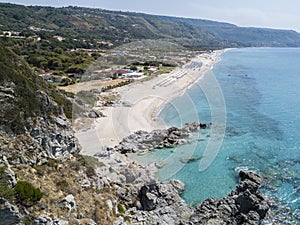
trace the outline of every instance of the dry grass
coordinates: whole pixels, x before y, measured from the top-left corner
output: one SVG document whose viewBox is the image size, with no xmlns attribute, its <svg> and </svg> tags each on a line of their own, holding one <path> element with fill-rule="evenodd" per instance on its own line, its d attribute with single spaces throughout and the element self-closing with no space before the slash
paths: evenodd
<svg viewBox="0 0 300 225">
<path fill-rule="evenodd" d="M 84 188 L 80 186 L 80 182 L 85 178 L 84 172 L 89 164 L 95 166 L 101 163 L 96 162 L 92 159 L 88 158 L 86 162 L 83 156 L 78 158 L 73 158 L 64 163 L 60 163 L 56 161 L 52 161 L 44 165 L 33 168 L 27 165 L 18 165 L 14 170 L 20 180 L 25 180 L 40 188 L 43 193 L 43 197 L 38 205 L 28 209 L 32 216 L 37 216 L 43 214 L 53 216 L 70 221 L 73 221 L 72 224 L 84 224 L 84 221 L 90 218 L 94 220 L 98 224 L 112 224 L 116 217 L 115 211 L 110 209 L 106 202 L 109 200 L 115 202 L 117 198 L 113 187 L 101 190 L 97 190 L 90 187 Z M 67 209 L 61 208 L 61 199 L 70 194 L 74 195 L 77 207 L 75 212 L 71 212 Z M 73 213 L 80 215 L 81 221 L 80 223 L 73 223 L 75 220 Z"/>
</svg>

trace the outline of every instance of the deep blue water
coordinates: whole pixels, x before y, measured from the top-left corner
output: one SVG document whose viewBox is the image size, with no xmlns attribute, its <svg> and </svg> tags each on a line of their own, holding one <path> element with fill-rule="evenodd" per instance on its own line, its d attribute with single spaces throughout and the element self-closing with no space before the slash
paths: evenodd
<svg viewBox="0 0 300 225">
<path fill-rule="evenodd" d="M 203 171 L 199 171 L 200 160 L 189 163 L 182 163 L 181 159 L 193 156 L 200 156 L 207 157 L 204 153 L 211 135 L 209 130 L 202 131 L 195 137 L 195 141 L 190 144 L 167 150 L 158 150 L 146 156 L 149 161 L 155 161 L 165 166 L 160 169 L 160 176 L 162 180 L 171 178 L 181 180 L 187 185 L 183 197 L 188 203 L 195 203 L 210 197 L 221 198 L 228 194 L 236 185 L 238 181 L 238 169 L 243 168 L 256 171 L 264 177 L 265 183 L 261 190 L 267 195 L 274 197 L 282 204 L 287 204 L 296 214 L 300 209 L 300 62 L 300 49 L 284 48 L 249 48 L 231 50 L 223 54 L 220 62 L 215 65 L 209 76 L 215 77 L 222 91 L 222 96 L 218 96 L 217 88 L 214 84 L 202 88 L 209 82 L 207 77 L 201 80 L 182 96 L 174 100 L 163 109 L 160 116 L 167 124 L 181 126 L 186 122 L 191 122 L 197 119 L 208 123 L 212 121 L 212 108 L 215 112 L 219 108 L 213 106 L 214 102 L 211 98 L 224 98 L 226 109 L 226 126 L 225 137 L 216 157 L 207 169 Z M 218 126 L 218 119 L 212 126 Z M 206 93 L 210 91 L 215 93 L 211 95 Z"/>
</svg>

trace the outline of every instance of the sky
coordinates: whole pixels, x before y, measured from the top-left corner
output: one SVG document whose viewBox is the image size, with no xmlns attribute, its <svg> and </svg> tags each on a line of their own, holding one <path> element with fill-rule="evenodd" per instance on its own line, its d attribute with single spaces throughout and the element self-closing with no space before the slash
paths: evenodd
<svg viewBox="0 0 300 225">
<path fill-rule="evenodd" d="M 239 0 L 159 0 L 0 0 L 0 2 L 7 2 L 26 5 L 38 5 L 59 7 L 72 5 L 73 6 L 78 6 L 125 11 L 138 12 L 142 12 L 151 14 L 204 19 L 208 19 L 217 21 L 228 22 L 241 26 L 247 26 L 271 28 L 282 29 L 291 29 L 300 32 L 300 15 L 299 11 L 300 7 L 300 0 L 253 0 L 249 1 Z"/>
</svg>

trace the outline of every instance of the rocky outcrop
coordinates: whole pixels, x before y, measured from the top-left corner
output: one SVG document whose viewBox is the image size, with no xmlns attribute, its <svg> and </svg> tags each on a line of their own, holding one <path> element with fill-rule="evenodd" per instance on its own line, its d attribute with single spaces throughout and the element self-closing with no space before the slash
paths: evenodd
<svg viewBox="0 0 300 225">
<path fill-rule="evenodd" d="M 51 120 L 41 117 L 37 117 L 33 120 L 28 118 L 28 123 L 32 124 L 26 128 L 26 132 L 22 134 L 18 134 L 17 136 L 8 134 L 0 131 L 0 158 L 5 156 L 11 165 L 16 165 L 22 163 L 32 165 L 40 165 L 46 162 L 50 158 L 57 158 L 66 159 L 71 157 L 73 153 L 78 153 L 80 150 L 80 146 L 77 139 L 75 137 L 70 122 L 62 115 L 54 118 L 52 123 Z"/>
<path fill-rule="evenodd" d="M 68 221 L 59 219 L 57 218 L 53 218 L 49 216 L 45 215 L 42 215 L 40 216 L 36 219 L 35 219 L 31 225 L 68 225 L 69 223 Z"/>
<path fill-rule="evenodd" d="M 62 207 L 68 209 L 71 213 L 71 211 L 75 211 L 76 209 L 76 202 L 74 196 L 71 194 L 67 195 L 66 197 L 62 199 L 61 204 L 62 202 Z"/>
<path fill-rule="evenodd" d="M 241 180 L 236 189 L 237 190 L 232 191 L 230 195 L 222 199 L 218 200 L 214 198 L 207 199 L 196 207 L 189 221 L 193 224 L 230 224 L 234 225 L 243 224 L 260 224 L 260 221 L 265 218 L 267 214 L 270 207 L 267 201 L 263 195 L 258 191 L 259 186 L 261 185 L 262 181 L 261 177 L 257 174 L 250 172 L 240 171 L 239 175 Z"/>
<path fill-rule="evenodd" d="M 160 182 L 143 185 L 138 192 L 138 196 L 139 202 L 136 207 L 130 209 L 126 212 L 126 216 L 128 216 L 133 224 L 147 224 L 151 225 L 158 224 L 183 224 L 187 223 L 190 215 L 190 210 L 184 200 L 179 196 L 179 192 L 183 190 L 183 184 L 179 181 L 167 181 L 165 182 Z"/>
<path fill-rule="evenodd" d="M 53 119 L 54 123 L 49 123 L 49 121 L 42 118 L 37 119 L 33 125 L 29 129 L 30 135 L 38 145 L 42 147 L 42 149 L 46 151 L 47 157 L 54 158 L 66 158 L 70 157 L 74 153 L 78 153 L 80 150 L 80 146 L 77 139 L 75 138 L 73 130 L 71 124 L 65 116 L 61 115 Z"/>
<path fill-rule="evenodd" d="M 182 128 L 171 127 L 171 128 L 160 130 L 155 130 L 151 132 L 142 131 L 138 131 L 131 135 L 130 135 L 122 140 L 119 145 L 118 144 L 114 149 L 124 154 L 125 153 L 146 152 L 152 150 L 156 148 L 171 148 L 181 144 L 185 144 L 187 142 L 187 138 L 190 137 L 191 133 L 196 131 L 202 129 L 209 127 L 209 125 L 198 122 L 187 124 Z"/>
<path fill-rule="evenodd" d="M 19 211 L 17 206 L 11 204 L 6 200 L 2 198 L 0 198 L 0 224 L 6 225 L 9 224 L 15 224 L 21 221 L 22 217 L 22 216 Z"/>
</svg>

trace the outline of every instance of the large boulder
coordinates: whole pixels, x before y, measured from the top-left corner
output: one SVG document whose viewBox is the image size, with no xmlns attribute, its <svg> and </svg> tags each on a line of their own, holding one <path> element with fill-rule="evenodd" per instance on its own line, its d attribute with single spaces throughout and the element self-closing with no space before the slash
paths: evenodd
<svg viewBox="0 0 300 225">
<path fill-rule="evenodd" d="M 158 184 L 149 184 L 151 185 L 146 185 L 144 186 L 140 189 L 138 197 L 139 197 L 141 205 L 143 210 L 148 211 L 150 211 L 156 208 L 157 203 L 157 199 L 162 195 L 159 193 L 159 189 L 157 185 Z"/>
<path fill-rule="evenodd" d="M 64 198 L 62 199 L 61 204 L 62 202 L 62 207 L 68 209 L 70 211 L 75 211 L 76 209 L 76 202 L 74 196 L 71 194 L 68 195 Z"/>
</svg>

